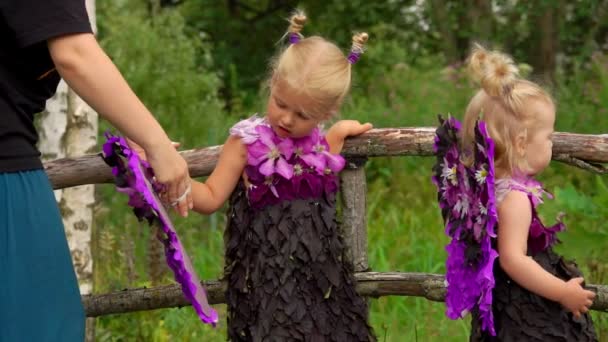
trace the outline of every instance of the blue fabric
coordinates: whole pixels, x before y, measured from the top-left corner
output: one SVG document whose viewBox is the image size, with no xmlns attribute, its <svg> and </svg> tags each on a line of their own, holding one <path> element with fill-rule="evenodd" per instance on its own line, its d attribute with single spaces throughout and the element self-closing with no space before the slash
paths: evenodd
<svg viewBox="0 0 608 342">
<path fill-rule="evenodd" d="M 15 173 L 0 173 L 0 275 L 3 279 L 0 283 L 0 342 L 27 341 L 83 341 L 85 316 L 61 218 L 48 178 L 42 169 Z"/>
</svg>

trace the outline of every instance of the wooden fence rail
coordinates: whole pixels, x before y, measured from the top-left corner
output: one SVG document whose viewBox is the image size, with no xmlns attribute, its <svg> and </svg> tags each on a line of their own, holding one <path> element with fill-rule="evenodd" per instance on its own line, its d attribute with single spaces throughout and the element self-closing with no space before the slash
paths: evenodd
<svg viewBox="0 0 608 342">
<path fill-rule="evenodd" d="M 356 271 L 357 291 L 364 296 L 373 297 L 393 295 L 422 297 L 434 301 L 443 301 L 445 294 L 444 275 L 422 273 L 368 272 L 366 221 L 366 198 L 367 188 L 364 165 L 368 157 L 385 156 L 433 156 L 434 128 L 387 128 L 374 130 L 346 141 L 343 154 L 348 160 L 347 167 L 341 174 L 342 227 L 350 258 L 353 262 Z M 178 284 L 147 288 L 131 289 L 105 294 L 84 295 L 83 300 L 87 316 L 94 317 L 103 315 L 164 308 L 185 306 L 190 304 L 183 296 Z M 598 135 L 555 133 L 553 139 L 553 159 L 596 173 L 607 174 L 608 170 L 603 163 L 608 163 L 608 134 Z M 107 183 L 112 181 L 111 171 L 97 154 L 70 159 L 66 158 L 45 163 L 46 170 L 55 189 L 87 184 Z M 181 152 L 189 164 L 190 173 L 193 177 L 206 176 L 212 171 L 217 161 L 221 145 Z M 608 285 L 586 285 L 597 294 L 592 309 L 608 313 Z M 207 288 L 209 299 L 212 304 L 224 302 L 225 283 L 218 281 L 203 282 Z"/>
<path fill-rule="evenodd" d="M 104 294 L 83 296 L 83 302 L 85 307 L 86 315 L 90 317 L 146 310 L 187 306 L 191 304 L 183 296 L 180 285 L 175 284 L 149 288 L 127 289 L 116 292 Z M 357 284 L 357 291 L 362 295 L 374 298 L 391 295 L 423 297 L 433 301 L 443 301 L 445 294 L 444 276 L 439 274 L 384 272 L 363 272 L 356 274 Z M 211 304 L 225 303 L 224 295 L 226 288 L 226 283 L 219 281 L 205 281 L 205 285 L 208 292 L 208 298 Z M 597 295 L 591 309 L 608 313 L 608 286 L 600 285 L 587 285 L 588 289 L 595 291 Z"/>
<path fill-rule="evenodd" d="M 396 128 L 374 129 L 367 133 L 347 140 L 344 147 L 343 155 L 348 158 L 361 158 L 383 156 L 429 156 L 433 155 L 434 128 Z M 608 134 L 596 135 L 564 133 L 559 132 L 554 134 L 553 159 L 598 173 L 608 173 L 608 169 L 598 163 L 608 163 Z M 63 188 L 86 184 L 96 184 L 112 182 L 112 176 L 110 170 L 97 155 L 90 155 L 77 158 L 65 158 L 44 163 L 47 172 L 55 189 Z M 206 147 L 182 152 L 190 168 L 190 174 L 194 177 L 209 175 L 216 163 L 222 146 Z"/>
</svg>

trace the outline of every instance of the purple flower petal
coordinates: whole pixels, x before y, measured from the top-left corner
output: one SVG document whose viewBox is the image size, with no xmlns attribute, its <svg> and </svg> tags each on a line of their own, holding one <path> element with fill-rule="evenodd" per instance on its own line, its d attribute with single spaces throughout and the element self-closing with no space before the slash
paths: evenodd
<svg viewBox="0 0 608 342">
<path fill-rule="evenodd" d="M 268 176 L 272 175 L 275 171 L 275 161 L 271 159 L 268 159 L 264 162 L 263 162 L 259 168 L 260 173 L 264 175 L 264 176 Z"/>
<path fill-rule="evenodd" d="M 323 174 L 326 164 L 326 159 L 322 154 L 310 153 L 308 154 L 302 155 L 300 158 L 307 164 L 310 166 L 315 168 L 319 174 Z"/>
<path fill-rule="evenodd" d="M 257 165 L 264 160 L 268 158 L 267 156 L 270 151 L 270 148 L 259 141 L 256 141 L 248 145 L 248 165 Z"/>
<path fill-rule="evenodd" d="M 284 158 L 279 158 L 277 161 L 276 167 L 275 171 L 286 179 L 288 179 L 292 178 L 293 174 L 293 166 L 287 163 Z"/>
<path fill-rule="evenodd" d="M 331 170 L 333 172 L 339 172 L 344 168 L 345 164 L 345 159 L 340 155 L 335 155 L 329 152 L 330 151 L 326 151 L 322 154 L 324 155 L 326 159 L 327 165 Z"/>
<path fill-rule="evenodd" d="M 264 122 L 264 118 L 258 118 L 256 114 L 250 118 L 246 120 L 243 120 L 234 125 L 230 130 L 230 135 L 240 137 L 244 144 L 249 144 L 257 140 L 259 135 L 254 128 Z"/>
<path fill-rule="evenodd" d="M 274 132 L 271 127 L 263 125 L 256 126 L 256 130 L 259 134 L 259 140 L 270 149 L 274 148 L 276 146 L 275 139 L 276 136 Z"/>
<path fill-rule="evenodd" d="M 294 144 L 292 140 L 288 138 L 286 139 L 282 139 L 277 146 L 280 153 L 287 159 L 291 158 L 292 155 L 294 151 Z"/>
</svg>

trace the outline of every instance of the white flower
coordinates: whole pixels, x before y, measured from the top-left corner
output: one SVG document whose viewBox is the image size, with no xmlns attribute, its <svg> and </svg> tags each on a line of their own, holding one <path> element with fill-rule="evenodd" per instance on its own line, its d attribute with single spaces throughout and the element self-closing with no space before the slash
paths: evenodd
<svg viewBox="0 0 608 342">
<path fill-rule="evenodd" d="M 481 214 L 483 215 L 487 215 L 488 212 L 486 207 L 484 207 L 482 203 L 479 203 L 479 209 Z"/>
<path fill-rule="evenodd" d="M 442 178 L 446 180 L 449 180 L 454 186 L 458 184 L 457 171 L 457 166 L 455 165 L 451 167 L 448 167 L 447 162 L 444 162 L 442 172 Z"/>
<path fill-rule="evenodd" d="M 459 200 L 456 203 L 454 207 L 455 210 L 460 213 L 462 219 L 468 212 L 469 210 L 469 201 L 467 197 L 465 196 L 459 196 Z"/>
<path fill-rule="evenodd" d="M 480 169 L 475 172 L 475 178 L 478 184 L 482 185 L 483 184 L 484 184 L 488 175 L 488 171 L 485 169 L 485 165 L 486 164 L 482 165 Z"/>
</svg>

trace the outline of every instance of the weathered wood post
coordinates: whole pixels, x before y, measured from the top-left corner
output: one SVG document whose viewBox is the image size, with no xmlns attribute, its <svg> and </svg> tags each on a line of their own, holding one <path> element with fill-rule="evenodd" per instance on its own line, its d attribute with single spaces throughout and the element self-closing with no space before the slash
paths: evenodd
<svg viewBox="0 0 608 342">
<path fill-rule="evenodd" d="M 342 228 L 345 241 L 347 248 L 347 258 L 353 263 L 355 272 L 364 272 L 369 270 L 367 252 L 367 236 L 366 201 L 367 187 L 364 166 L 368 158 L 351 158 L 347 159 L 347 165 L 340 175 L 340 188 L 342 208 Z"/>
</svg>

